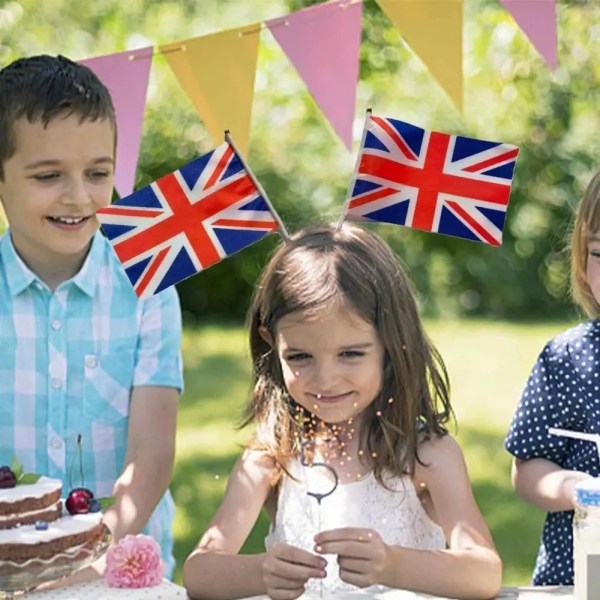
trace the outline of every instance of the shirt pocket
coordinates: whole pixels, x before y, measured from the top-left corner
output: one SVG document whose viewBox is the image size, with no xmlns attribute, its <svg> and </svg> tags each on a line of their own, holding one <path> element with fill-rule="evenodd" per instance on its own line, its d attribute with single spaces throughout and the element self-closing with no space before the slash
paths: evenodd
<svg viewBox="0 0 600 600">
<path fill-rule="evenodd" d="M 134 370 L 134 352 L 130 350 L 122 350 L 106 354 L 86 354 L 84 360 L 85 366 L 84 411 L 85 416 L 92 420 L 108 423 L 115 423 L 128 417 L 129 406 Z"/>
</svg>

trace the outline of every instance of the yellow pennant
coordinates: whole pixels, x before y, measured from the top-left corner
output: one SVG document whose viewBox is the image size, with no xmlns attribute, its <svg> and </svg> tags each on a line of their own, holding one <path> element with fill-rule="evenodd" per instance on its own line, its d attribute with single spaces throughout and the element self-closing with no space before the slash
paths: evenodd
<svg viewBox="0 0 600 600">
<path fill-rule="evenodd" d="M 463 0 L 377 0 L 378 4 L 389 19 L 393 22 L 414 52 L 420 57 L 457 106 L 462 112 L 463 94 L 462 44 Z"/>
<path fill-rule="evenodd" d="M 246 156 L 249 146 L 251 115 L 261 25 L 255 24 L 160 46 L 160 50 L 183 88 L 190 98 L 216 144 L 220 144 L 223 139 L 224 131 L 229 130 L 233 139 L 241 153 Z"/>
</svg>

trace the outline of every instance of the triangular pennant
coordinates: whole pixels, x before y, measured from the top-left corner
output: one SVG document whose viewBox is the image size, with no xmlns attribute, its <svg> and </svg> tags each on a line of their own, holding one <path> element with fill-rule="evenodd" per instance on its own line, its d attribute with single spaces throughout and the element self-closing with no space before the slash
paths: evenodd
<svg viewBox="0 0 600 600">
<path fill-rule="evenodd" d="M 557 21 L 555 0 L 499 0 L 512 16 L 531 42 L 551 68 L 555 69 L 557 65 Z"/>
<path fill-rule="evenodd" d="M 320 108 L 348 149 L 352 148 L 352 133 L 358 76 L 361 35 L 362 3 L 349 4 L 346 0 L 317 5 L 299 11 L 282 18 L 271 20 L 265 23 L 306 84 L 308 89 Z"/>
<path fill-rule="evenodd" d="M 80 62 L 90 67 L 108 88 L 111 94 L 115 108 L 118 129 L 116 159 L 115 186 L 120 196 L 127 196 L 133 191 L 141 138 L 146 97 L 153 52 L 151 47 L 82 60 Z"/>
<path fill-rule="evenodd" d="M 395 25 L 410 47 L 423 61 L 457 106 L 462 112 L 463 92 L 462 45 L 463 0 L 377 0 L 378 4 L 387 16 Z"/>
<path fill-rule="evenodd" d="M 241 153 L 246 156 L 248 151 L 250 134 L 251 115 L 260 32 L 260 25 L 256 24 L 160 46 L 161 50 L 182 87 L 188 95 L 205 124 L 216 144 L 222 142 L 224 130 L 229 130 L 235 138 Z"/>
</svg>

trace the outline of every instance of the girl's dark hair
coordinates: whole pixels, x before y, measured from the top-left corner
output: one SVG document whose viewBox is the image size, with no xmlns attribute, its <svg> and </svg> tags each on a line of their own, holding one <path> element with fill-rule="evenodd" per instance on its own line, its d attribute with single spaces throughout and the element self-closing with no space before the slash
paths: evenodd
<svg viewBox="0 0 600 600">
<path fill-rule="evenodd" d="M 374 474 L 381 484 L 384 470 L 400 476 L 414 471 L 418 443 L 429 436 L 447 434 L 445 425 L 453 415 L 449 398 L 449 381 L 442 358 L 423 331 L 412 286 L 391 249 L 377 236 L 362 227 L 346 223 L 339 231 L 333 225 L 304 229 L 278 247 L 260 277 L 248 315 L 253 372 L 253 391 L 242 420 L 242 426 L 255 422 L 256 430 L 253 446 L 272 453 L 280 469 L 285 470 L 289 457 L 298 455 L 298 441 L 304 435 L 311 416 L 305 413 L 298 419 L 300 408 L 287 394 L 276 350 L 264 338 L 275 339 L 277 323 L 284 315 L 300 310 L 310 318 L 328 305 L 340 303 L 376 327 L 385 351 L 381 393 L 366 410 L 359 436 L 360 446 L 366 456 L 371 457 Z"/>
<path fill-rule="evenodd" d="M 24 117 L 30 122 L 41 121 L 45 127 L 56 116 L 68 116 L 74 114 L 85 120 L 108 119 L 112 125 L 116 135 L 116 123 L 114 107 L 108 90 L 91 69 L 61 56 L 40 55 L 17 60 L 0 70 L 0 180 L 4 177 L 3 165 L 16 151 L 13 126 L 17 120 Z"/>
</svg>

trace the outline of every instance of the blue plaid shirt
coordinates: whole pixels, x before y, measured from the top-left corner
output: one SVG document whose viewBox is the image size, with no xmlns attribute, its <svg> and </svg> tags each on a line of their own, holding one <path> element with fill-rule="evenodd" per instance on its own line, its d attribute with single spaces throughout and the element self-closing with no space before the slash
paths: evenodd
<svg viewBox="0 0 600 600">
<path fill-rule="evenodd" d="M 19 259 L 8 233 L 0 239 L 0 465 L 11 465 L 14 454 L 26 470 L 63 480 L 64 491 L 81 485 L 76 439 L 81 433 L 84 483 L 98 497 L 109 496 L 123 468 L 126 451 L 130 394 L 133 386 L 164 386 L 182 389 L 181 342 L 181 315 L 176 291 L 171 288 L 145 301 L 139 300 L 107 240 L 98 232 L 93 239 L 89 253 L 79 273 L 52 291 Z M 171 527 L 175 504 L 167 491 L 150 518 L 145 531 L 159 542 L 170 574 L 173 566 Z M 73 462 L 72 477 L 68 473 Z"/>
</svg>

